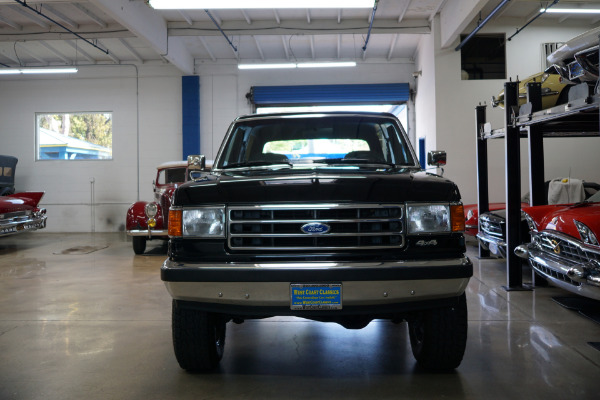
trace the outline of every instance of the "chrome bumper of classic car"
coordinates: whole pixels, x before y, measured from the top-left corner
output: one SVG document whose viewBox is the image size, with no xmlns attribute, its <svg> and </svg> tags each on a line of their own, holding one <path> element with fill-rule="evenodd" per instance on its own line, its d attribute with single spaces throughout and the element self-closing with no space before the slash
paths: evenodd
<svg viewBox="0 0 600 400">
<path fill-rule="evenodd" d="M 45 208 L 44 210 L 28 215 L 19 215 L 6 218 L 0 219 L 0 236 L 9 235 L 23 232 L 32 231 L 45 228 L 46 226 L 47 215 L 45 213 Z"/>
<path fill-rule="evenodd" d="M 334 284 L 340 286 L 342 306 L 382 306 L 411 301 L 423 301 L 456 297 L 463 293 L 472 274 L 472 263 L 467 257 L 450 260 L 358 263 L 314 262 L 290 263 L 243 263 L 211 264 L 207 263 L 187 264 L 166 260 L 161 270 L 161 277 L 173 299 L 203 303 L 236 306 L 269 307 L 290 307 L 292 286 L 297 285 L 309 285 L 313 283 L 320 285 Z"/>
<path fill-rule="evenodd" d="M 484 248 L 489 251 L 498 256 L 506 257 L 506 242 L 501 238 L 491 236 L 486 234 L 478 233 L 476 236 L 479 241 Z"/>
<path fill-rule="evenodd" d="M 600 300 L 600 262 L 596 260 L 591 260 L 581 263 L 572 262 L 563 258 L 552 256 L 545 252 L 541 251 L 535 243 L 532 243 L 518 246 L 515 250 L 515 254 L 521 258 L 528 259 L 531 266 L 539 273 L 549 280 L 555 285 L 571 292 L 590 298 Z"/>
<path fill-rule="evenodd" d="M 167 237 L 168 235 L 168 230 L 163 230 L 142 229 L 138 230 L 129 230 L 127 231 L 127 235 L 132 236 L 142 236 L 150 238 L 155 237 Z"/>
</svg>

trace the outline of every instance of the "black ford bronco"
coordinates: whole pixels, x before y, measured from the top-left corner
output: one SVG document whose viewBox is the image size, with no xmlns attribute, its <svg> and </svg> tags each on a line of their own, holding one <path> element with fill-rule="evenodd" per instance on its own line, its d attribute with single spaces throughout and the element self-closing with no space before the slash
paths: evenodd
<svg viewBox="0 0 600 400">
<path fill-rule="evenodd" d="M 404 131 L 396 117 L 386 113 L 305 113 L 254 115 L 237 118 L 231 125 L 209 173 L 203 172 L 204 156 L 189 156 L 190 169 L 198 168 L 191 180 L 175 191 L 169 214 L 169 253 L 160 275 L 172 297 L 172 329 L 175 354 L 180 366 L 187 370 L 208 370 L 217 366 L 223 354 L 227 323 L 276 316 L 294 316 L 319 321 L 337 322 L 347 328 L 360 329 L 376 319 L 408 324 L 412 351 L 419 364 L 428 369 L 444 370 L 456 368 L 462 361 L 467 339 L 467 311 L 465 290 L 473 270 L 471 261 L 465 256 L 464 215 L 458 188 L 453 182 L 422 170 Z M 431 152 L 429 161 L 434 164 L 445 163 L 445 152 Z"/>
</svg>

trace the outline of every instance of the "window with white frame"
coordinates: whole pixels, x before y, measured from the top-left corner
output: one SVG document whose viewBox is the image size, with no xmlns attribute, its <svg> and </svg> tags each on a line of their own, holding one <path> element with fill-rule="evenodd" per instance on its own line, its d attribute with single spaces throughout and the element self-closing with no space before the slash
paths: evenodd
<svg viewBox="0 0 600 400">
<path fill-rule="evenodd" d="M 112 112 L 80 112 L 58 113 L 36 113 L 36 160 L 112 160 Z"/>
</svg>

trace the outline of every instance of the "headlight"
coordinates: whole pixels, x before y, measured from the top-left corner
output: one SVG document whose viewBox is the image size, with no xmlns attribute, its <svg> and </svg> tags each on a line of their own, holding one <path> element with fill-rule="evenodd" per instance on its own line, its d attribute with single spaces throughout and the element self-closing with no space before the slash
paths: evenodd
<svg viewBox="0 0 600 400">
<path fill-rule="evenodd" d="M 205 207 L 207 208 L 184 209 L 182 213 L 182 236 L 225 238 L 225 211 L 224 207 Z"/>
<path fill-rule="evenodd" d="M 152 202 L 147 204 L 146 204 L 144 209 L 145 213 L 145 215 L 149 218 L 154 218 L 156 215 L 158 211 L 158 207 L 156 203 Z"/>
<path fill-rule="evenodd" d="M 596 237 L 589 227 L 588 227 L 584 224 L 578 221 L 574 220 L 574 222 L 579 232 L 581 239 L 584 243 L 598 246 L 600 244 L 599 243 Z"/>
<path fill-rule="evenodd" d="M 431 233 L 446 232 L 450 232 L 450 210 L 449 205 L 407 205 L 408 234 Z"/>
</svg>

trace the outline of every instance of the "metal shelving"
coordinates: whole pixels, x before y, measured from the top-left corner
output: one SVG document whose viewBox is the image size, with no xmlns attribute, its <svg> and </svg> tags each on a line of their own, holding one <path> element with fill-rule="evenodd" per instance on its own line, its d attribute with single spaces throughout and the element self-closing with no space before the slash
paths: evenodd
<svg viewBox="0 0 600 400">
<path fill-rule="evenodd" d="M 543 144 L 544 138 L 559 137 L 577 137 L 600 136 L 600 96 L 596 94 L 589 97 L 587 83 L 571 87 L 568 103 L 541 110 L 541 83 L 535 82 L 527 84 L 527 103 L 518 108 L 518 82 L 506 82 L 504 90 L 505 96 L 505 122 L 503 128 L 493 130 L 486 120 L 486 105 L 476 107 L 477 170 L 478 193 L 478 215 L 489 211 L 488 180 L 487 140 L 504 138 L 505 144 L 506 200 L 507 285 L 503 287 L 508 290 L 530 290 L 531 286 L 522 282 L 522 263 L 512 250 L 521 243 L 520 233 L 521 185 L 520 154 L 520 138 L 528 138 L 530 206 L 547 204 L 544 182 L 544 153 Z M 479 247 L 479 257 L 489 257 L 489 251 Z"/>
</svg>

